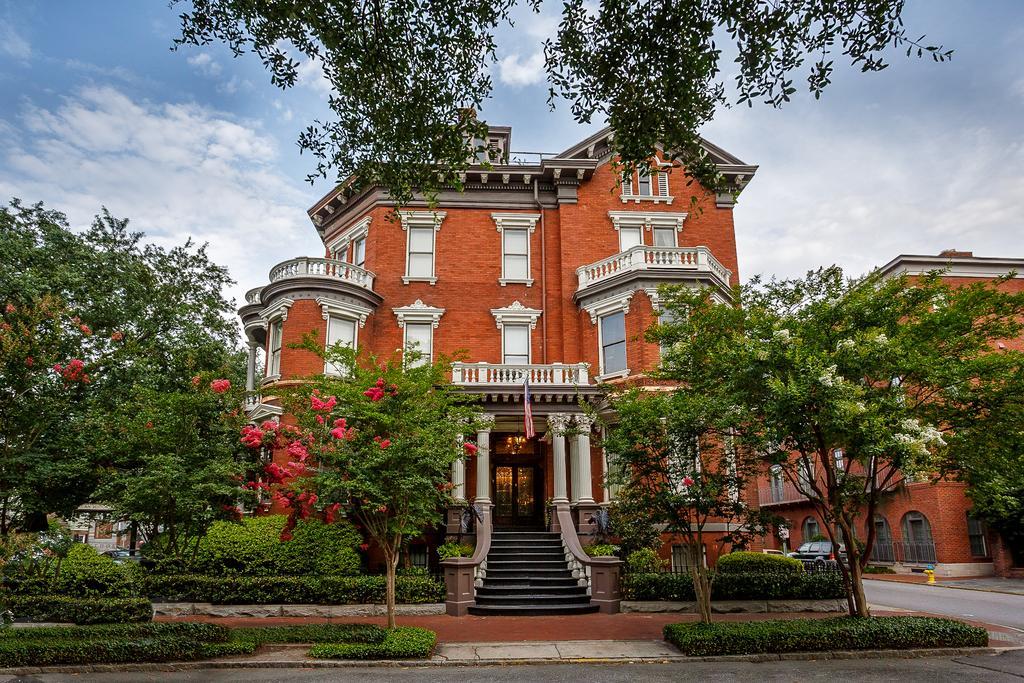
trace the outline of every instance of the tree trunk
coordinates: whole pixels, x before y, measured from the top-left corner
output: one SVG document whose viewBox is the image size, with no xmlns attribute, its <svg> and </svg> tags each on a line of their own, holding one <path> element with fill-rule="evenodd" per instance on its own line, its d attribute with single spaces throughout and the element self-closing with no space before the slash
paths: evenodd
<svg viewBox="0 0 1024 683">
<path fill-rule="evenodd" d="M 392 629 L 396 627 L 395 618 L 396 586 L 396 573 L 400 549 L 393 547 L 384 547 L 386 566 L 386 598 L 387 628 Z"/>
<path fill-rule="evenodd" d="M 700 567 L 692 564 L 690 572 L 693 584 L 698 609 L 702 623 L 710 624 L 712 620 L 710 585 L 706 572 Z"/>
<path fill-rule="evenodd" d="M 849 565 L 850 594 L 853 601 L 851 616 L 869 617 L 870 613 L 866 597 L 864 592 L 862 572 L 860 565 L 860 558 L 856 556 L 857 552 L 855 549 L 851 554 L 851 546 L 847 545 L 847 554 Z"/>
</svg>

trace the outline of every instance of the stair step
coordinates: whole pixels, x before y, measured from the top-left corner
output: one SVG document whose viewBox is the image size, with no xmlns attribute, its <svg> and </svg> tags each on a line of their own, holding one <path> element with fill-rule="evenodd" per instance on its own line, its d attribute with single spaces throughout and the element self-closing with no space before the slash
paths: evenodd
<svg viewBox="0 0 1024 683">
<path fill-rule="evenodd" d="M 566 561 L 564 558 L 552 559 L 526 559 L 522 560 L 500 559 L 492 559 L 488 556 L 488 568 L 493 566 L 496 568 L 515 568 L 519 567 L 528 569 L 535 568 L 541 569 L 545 568 L 566 567 Z"/>
<path fill-rule="evenodd" d="M 531 541 L 520 539 L 492 539 L 490 547 L 493 548 L 562 548 L 564 544 L 559 540 L 535 540 Z"/>
<path fill-rule="evenodd" d="M 530 595 L 478 595 L 476 599 L 476 605 L 515 605 L 544 606 L 551 603 L 564 604 L 589 604 L 590 596 L 586 594 L 578 595 L 566 595 L 537 593 Z"/>
<path fill-rule="evenodd" d="M 523 586 L 514 588 L 482 586 L 476 589 L 476 596 L 519 598 L 531 598 L 538 595 L 557 597 L 576 597 L 586 595 L 586 589 L 581 586 Z"/>
<path fill-rule="evenodd" d="M 565 553 L 560 549 L 522 551 L 524 550 L 501 550 L 491 549 L 487 556 L 489 560 L 502 560 L 506 561 L 515 558 L 521 558 L 525 560 L 540 560 L 565 561 Z"/>
<path fill-rule="evenodd" d="M 540 576 L 525 574 L 520 576 L 494 575 L 489 575 L 483 580 L 483 587 L 500 588 L 508 586 L 523 587 L 573 587 L 579 586 L 578 580 L 570 576 Z"/>
<path fill-rule="evenodd" d="M 532 605 L 475 605 L 468 608 L 468 614 L 484 616 L 528 616 L 567 615 L 593 613 L 599 611 L 599 606 L 585 603 L 557 603 L 551 602 L 542 606 Z"/>
</svg>

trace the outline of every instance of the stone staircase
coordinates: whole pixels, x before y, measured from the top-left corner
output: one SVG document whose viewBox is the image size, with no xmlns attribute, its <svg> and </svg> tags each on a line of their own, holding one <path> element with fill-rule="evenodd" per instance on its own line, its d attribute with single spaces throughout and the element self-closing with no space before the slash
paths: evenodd
<svg viewBox="0 0 1024 683">
<path fill-rule="evenodd" d="M 516 615 L 521 616 L 585 614 L 599 611 L 599 606 L 592 604 L 585 588 L 572 575 L 565 557 L 560 534 L 556 532 L 495 530 L 492 535 L 491 544 L 487 559 L 486 576 L 481 587 L 476 588 L 475 605 L 468 608 L 468 613 L 476 615 Z"/>
</svg>

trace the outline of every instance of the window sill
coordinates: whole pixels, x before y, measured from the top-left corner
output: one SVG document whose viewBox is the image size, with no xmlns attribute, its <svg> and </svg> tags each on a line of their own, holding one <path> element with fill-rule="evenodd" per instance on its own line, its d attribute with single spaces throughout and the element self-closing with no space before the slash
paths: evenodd
<svg viewBox="0 0 1024 683">
<path fill-rule="evenodd" d="M 402 278 L 403 284 L 408 284 L 412 282 L 426 282 L 432 285 L 436 284 L 437 277 L 419 277 L 403 276 Z"/>
<path fill-rule="evenodd" d="M 502 286 L 506 286 L 508 284 L 524 284 L 528 287 L 531 287 L 534 281 L 533 279 L 522 279 L 504 278 L 500 278 L 498 283 Z"/>
<path fill-rule="evenodd" d="M 629 376 L 630 370 L 627 368 L 623 370 L 617 371 L 612 373 L 602 374 L 595 377 L 594 380 L 599 383 L 613 379 L 623 378 Z"/>
<path fill-rule="evenodd" d="M 663 203 L 670 205 L 673 203 L 674 197 L 672 196 L 648 195 L 624 195 L 626 194 L 620 196 L 622 203 L 627 203 L 632 200 L 635 203 L 640 203 L 641 201 L 652 202 L 656 204 Z"/>
</svg>

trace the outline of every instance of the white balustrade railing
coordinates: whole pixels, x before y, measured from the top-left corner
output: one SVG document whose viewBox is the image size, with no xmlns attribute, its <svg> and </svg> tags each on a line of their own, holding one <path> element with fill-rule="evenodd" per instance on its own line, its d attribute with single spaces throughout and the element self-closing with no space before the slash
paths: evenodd
<svg viewBox="0 0 1024 683">
<path fill-rule="evenodd" d="M 299 257 L 278 264 L 271 269 L 269 277 L 270 282 L 291 278 L 306 277 L 317 277 L 334 279 L 350 283 L 368 289 L 372 289 L 375 276 L 373 273 L 353 264 L 338 260 L 322 258 Z"/>
<path fill-rule="evenodd" d="M 454 384 L 471 386 L 494 385 L 521 385 L 527 377 L 531 386 L 574 385 L 589 385 L 588 363 L 567 364 L 511 364 L 469 363 L 457 362 L 452 364 L 452 380 Z"/>
<path fill-rule="evenodd" d="M 258 304 L 261 302 L 260 295 L 262 287 L 259 287 L 248 290 L 245 295 L 245 300 L 247 304 Z"/>
<path fill-rule="evenodd" d="M 625 272 L 655 269 L 673 269 L 709 272 L 714 275 L 726 286 L 730 285 L 731 272 L 715 259 L 707 247 L 659 247 L 640 245 L 592 264 L 586 265 L 577 269 L 580 290 Z"/>
</svg>

